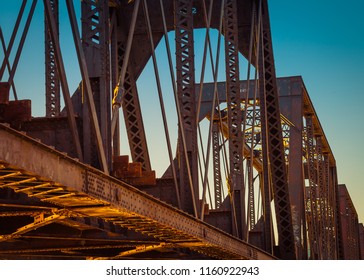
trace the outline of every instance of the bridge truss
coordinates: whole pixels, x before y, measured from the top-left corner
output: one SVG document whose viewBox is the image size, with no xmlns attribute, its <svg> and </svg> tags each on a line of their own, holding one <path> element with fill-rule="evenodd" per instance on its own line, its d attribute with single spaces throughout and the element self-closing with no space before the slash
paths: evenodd
<svg viewBox="0 0 364 280">
<path fill-rule="evenodd" d="M 23 2 L 8 46 L 1 34 L 4 56 L 0 73 L 0 123 L 0 143 L 0 257 L 20 259 L 93 259 L 156 258 L 189 259 L 213 258 L 230 259 L 322 259 L 359 258 L 359 227 L 355 210 L 348 194 L 338 186 L 335 160 L 301 77 L 276 78 L 267 0 L 133 0 L 86 0 L 81 2 L 81 27 L 77 20 L 73 1 L 66 0 L 68 16 L 82 81 L 71 96 L 59 36 L 59 4 L 57 0 L 44 0 L 45 68 L 46 117 L 32 118 L 30 100 L 19 100 L 15 90 L 14 79 L 18 62 L 37 1 L 32 0 L 14 62 L 10 62 L 12 48 L 27 1 Z M 155 72 L 147 79 L 155 81 L 160 108 L 159 112 L 164 133 L 155 147 L 149 142 L 144 119 L 139 81 L 149 64 Z M 151 148 L 167 151 L 169 166 L 160 178 L 151 166 L 160 160 L 151 158 Z M 131 157 L 120 154 L 121 122 L 125 128 Z M 168 95 L 174 102 L 174 118 L 169 115 L 164 98 Z M 197 36 L 201 30 L 205 31 L 201 45 L 196 44 Z M 204 78 L 210 65 L 212 82 L 207 83 Z M 163 81 L 169 74 L 170 86 L 166 92 Z M 171 119 L 175 121 L 176 132 L 168 127 Z M 353 210 L 341 216 L 341 207 Z M 168 66 L 163 70 L 158 67 L 162 60 Z M 159 44 L 165 46 L 161 55 Z"/>
</svg>

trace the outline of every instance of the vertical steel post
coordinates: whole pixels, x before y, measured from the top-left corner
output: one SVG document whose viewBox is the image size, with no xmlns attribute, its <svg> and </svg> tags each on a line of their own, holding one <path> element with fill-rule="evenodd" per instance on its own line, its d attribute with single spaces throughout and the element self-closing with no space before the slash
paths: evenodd
<svg viewBox="0 0 364 280">
<path fill-rule="evenodd" d="M 68 120 L 72 137 L 77 155 L 80 160 L 83 161 L 83 156 L 80 141 L 78 130 L 75 118 L 75 115 L 71 99 L 67 80 L 61 51 L 59 41 L 57 35 L 57 30 L 55 21 L 52 14 L 52 9 L 50 4 L 48 0 L 43 0 L 44 4 L 46 16 L 49 24 L 51 38 L 54 43 L 54 50 L 56 62 L 57 69 L 60 80 L 63 95 L 66 107 Z"/>
<path fill-rule="evenodd" d="M 317 182 L 318 186 L 317 213 L 317 217 L 318 231 L 320 243 L 320 248 L 319 248 L 321 259 L 327 259 L 327 252 L 328 246 L 326 236 L 326 228 L 327 228 L 325 216 L 325 202 L 326 198 L 325 191 L 325 168 L 324 163 L 325 165 L 324 159 L 322 138 L 321 134 L 316 136 L 317 156 L 317 168 L 318 180 Z"/>
<path fill-rule="evenodd" d="M 147 143 L 144 127 L 144 124 L 141 112 L 139 97 L 136 81 L 130 64 L 126 69 L 123 86 L 124 92 L 122 98 L 122 106 L 125 123 L 131 155 L 133 162 L 141 162 L 143 171 L 151 171 L 151 165 Z M 120 41 L 118 44 L 118 54 L 119 64 L 118 72 L 120 73 L 125 57 L 125 47 Z"/>
<path fill-rule="evenodd" d="M 99 123 L 108 169 L 111 168 L 111 105 L 110 77 L 109 26 L 109 1 L 105 0 L 84 0 L 81 4 L 82 32 L 82 40 L 84 52 L 86 58 L 86 62 L 91 82 Z M 87 108 L 83 105 L 84 109 L 83 119 L 84 125 L 84 143 L 85 155 L 87 155 L 86 161 L 100 168 L 101 163 L 98 160 L 96 144 L 91 140 L 94 136 L 90 134 L 91 129 L 90 124 L 90 113 Z"/>
<path fill-rule="evenodd" d="M 337 168 L 335 164 L 334 166 L 330 166 L 330 171 L 331 185 L 332 191 L 331 189 L 332 197 L 331 201 L 332 203 L 332 223 L 334 226 L 334 232 L 335 238 L 331 241 L 336 245 L 334 246 L 336 249 L 335 254 L 337 259 L 341 259 L 342 255 L 342 250 L 340 242 L 340 238 L 341 232 L 340 226 L 338 226 L 340 221 L 339 216 L 340 211 L 339 208 L 339 202 L 338 185 Z"/>
<path fill-rule="evenodd" d="M 197 137 L 195 83 L 194 48 L 193 27 L 193 0 L 175 0 L 175 4 L 176 52 L 176 69 L 177 93 L 181 111 L 181 122 L 179 134 L 179 142 L 178 149 L 180 157 L 180 180 L 182 209 L 190 213 L 199 213 L 199 206 L 195 204 L 198 197 L 198 176 Z M 185 143 L 183 143 L 182 131 L 183 129 Z"/>
<path fill-rule="evenodd" d="M 324 182 L 325 183 L 324 188 L 324 195 L 325 199 L 324 206 L 324 212 L 325 230 L 325 234 L 326 244 L 327 248 L 326 259 L 335 259 L 335 253 L 334 255 L 335 248 L 333 247 L 332 238 L 334 238 L 333 230 L 333 226 L 331 222 L 331 200 L 330 195 L 331 197 L 330 178 L 330 157 L 329 153 L 324 153 L 324 155 L 323 170 L 325 179 Z"/>
<path fill-rule="evenodd" d="M 221 194 L 222 188 L 221 168 L 220 157 L 220 140 L 219 123 L 218 121 L 214 121 L 212 129 L 213 149 L 213 159 L 214 181 L 214 187 L 215 205 L 215 209 L 217 209 L 221 206 L 222 200 L 222 192 Z"/>
<path fill-rule="evenodd" d="M 236 0 L 226 0 L 224 11 L 224 26 L 225 48 L 226 86 L 228 116 L 229 138 L 230 177 L 232 184 L 231 189 L 235 205 L 238 225 L 238 232 L 233 233 L 246 241 L 246 222 L 244 196 L 245 191 L 243 175 L 243 160 L 242 149 L 243 145 L 242 140 L 242 119 L 241 104 L 240 87 L 239 68 L 238 35 L 237 12 L 237 7 Z"/>
<path fill-rule="evenodd" d="M 306 232 L 304 229 L 305 224 L 304 197 L 304 173 L 302 153 L 303 149 L 303 101 L 304 88 L 300 77 L 289 78 L 288 96 L 280 94 L 280 109 L 282 114 L 289 119 L 292 124 L 291 126 L 285 125 L 282 127 L 285 134 L 284 137 L 289 139 L 288 156 L 286 153 L 286 157 L 288 160 L 288 186 L 290 195 L 292 219 L 296 250 L 297 259 L 307 259 L 306 255 L 305 242 Z"/>
<path fill-rule="evenodd" d="M 253 158 L 248 157 L 247 161 L 247 165 L 246 163 L 247 168 L 248 184 L 248 195 L 249 223 L 250 226 L 249 229 L 252 230 L 254 229 L 256 223 L 255 214 L 255 199 L 254 188 L 253 171 L 252 164 Z M 253 146 L 251 146 L 251 149 L 253 149 Z"/>
<path fill-rule="evenodd" d="M 286 165 L 284 153 L 280 115 L 280 111 L 278 101 L 278 91 L 277 87 L 273 52 L 269 20 L 267 0 L 263 0 L 263 17 L 261 47 L 259 63 L 259 78 L 261 81 L 261 100 L 265 101 L 263 113 L 266 117 L 264 122 L 262 122 L 262 131 L 265 125 L 267 132 L 267 140 L 272 183 L 274 194 L 274 198 L 277 221 L 280 253 L 282 258 L 287 259 L 296 259 L 290 200 L 289 194 Z"/>
<path fill-rule="evenodd" d="M 46 117 L 55 117 L 59 115 L 60 111 L 60 86 L 58 73 L 56 67 L 54 43 L 51 37 L 49 23 L 46 16 L 44 21 L 45 27 L 44 29 L 45 33 L 45 84 L 46 106 Z M 51 7 L 52 13 L 56 26 L 56 36 L 59 37 L 59 9 L 58 0 L 50 0 L 49 2 Z"/>
<path fill-rule="evenodd" d="M 120 67 L 120 71 L 116 86 L 115 86 L 113 94 L 112 114 L 111 127 L 111 132 L 112 136 L 114 135 L 119 114 L 119 109 L 121 106 L 123 94 L 124 85 L 126 72 L 129 65 L 129 61 L 134 35 L 139 9 L 140 4 L 140 0 L 136 0 L 133 4 L 134 5 L 132 17 L 130 24 L 129 31 L 126 42 L 124 58 L 123 63 Z"/>
<path fill-rule="evenodd" d="M 114 153 L 117 153 L 119 140 L 118 137 L 119 125 L 117 124 L 119 119 L 119 108 L 122 106 L 131 157 L 133 162 L 141 162 L 143 171 L 151 171 L 151 165 L 141 110 L 136 82 L 133 71 L 132 64 L 129 62 L 132 55 L 132 47 L 135 29 L 139 11 L 140 1 L 138 0 L 128 5 L 134 5 L 133 12 L 128 32 L 122 27 L 117 24 L 122 21 L 118 17 L 116 11 L 114 15 L 111 46 L 112 56 L 112 81 L 114 91 L 112 119 L 111 129 L 114 140 Z M 127 34 L 125 39 L 123 34 Z"/>
<path fill-rule="evenodd" d="M 74 9 L 73 4 L 70 0 L 66 0 L 67 7 L 71 25 L 72 32 L 76 49 L 81 74 L 85 90 L 86 102 L 88 106 L 88 111 L 90 114 L 90 118 L 92 127 L 95 137 L 95 142 L 98 154 L 99 161 L 103 171 L 107 174 L 110 172 L 108 167 L 101 135 L 100 128 L 98 120 L 91 86 L 90 81 L 89 75 L 86 63 L 86 59 L 83 50 L 75 13 Z"/>
<path fill-rule="evenodd" d="M 266 107 L 264 86 L 262 83 L 261 76 L 263 74 L 259 74 L 260 100 L 260 110 L 261 132 L 262 158 L 263 167 L 263 171 L 261 172 L 260 179 L 263 191 L 263 198 L 264 232 L 265 250 L 270 253 L 273 253 L 272 245 L 273 241 L 272 235 L 273 233 L 271 202 L 273 198 L 272 189 L 272 185 L 268 160 L 269 157 L 267 137 L 266 115 L 265 110 Z"/>
<path fill-rule="evenodd" d="M 310 237 L 310 241 L 311 259 L 319 259 L 319 244 L 320 240 L 318 240 L 318 230 L 317 223 L 318 219 L 317 210 L 317 173 L 315 155 L 315 143 L 314 130 L 313 123 L 311 115 L 306 115 L 306 123 L 307 139 L 306 146 L 307 154 L 308 176 L 309 184 L 308 188 L 309 218 L 309 231 L 311 232 Z"/>
</svg>

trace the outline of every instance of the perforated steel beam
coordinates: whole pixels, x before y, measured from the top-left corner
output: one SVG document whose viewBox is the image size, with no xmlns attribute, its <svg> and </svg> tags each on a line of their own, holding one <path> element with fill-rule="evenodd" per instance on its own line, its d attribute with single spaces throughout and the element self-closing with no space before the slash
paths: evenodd
<svg viewBox="0 0 364 280">
<path fill-rule="evenodd" d="M 233 234 L 235 234 L 244 240 L 246 240 L 246 223 L 244 199 L 245 188 L 244 184 L 243 167 L 243 153 L 242 149 L 243 145 L 242 140 L 242 120 L 239 71 L 238 33 L 237 10 L 237 4 L 235 0 L 227 0 L 224 10 L 224 26 L 225 48 L 226 87 L 227 102 L 228 110 L 229 145 L 230 173 L 231 185 L 234 202 L 234 206 L 236 209 L 238 228 L 232 227 L 238 231 Z"/>
<path fill-rule="evenodd" d="M 130 66 L 126 69 L 123 87 L 124 91 L 122 98 L 122 107 L 125 121 L 126 131 L 127 132 L 131 155 L 133 162 L 138 162 L 142 163 L 142 169 L 145 171 L 151 171 L 151 165 L 145 132 L 143 119 L 142 117 L 138 91 L 136 81 Z M 118 55 L 118 72 L 120 73 L 123 63 L 125 55 L 125 46 L 120 42 L 118 42 L 117 57 Z"/>
<path fill-rule="evenodd" d="M 56 65 L 55 56 L 54 43 L 51 36 L 50 31 L 49 23 L 45 15 L 45 29 L 44 27 L 45 35 L 45 82 L 46 104 L 46 117 L 57 117 L 60 113 L 60 84 L 57 70 Z M 56 32 L 57 38 L 59 35 L 59 9 L 58 0 L 51 0 L 49 1 L 51 8 L 53 17 L 56 24 Z"/>
<path fill-rule="evenodd" d="M 313 125 L 312 116 L 308 115 L 306 118 L 306 144 L 308 172 L 308 176 L 309 184 L 307 192 L 308 204 L 308 219 L 309 223 L 308 227 L 310 243 L 311 252 L 311 256 L 314 260 L 319 258 L 319 244 L 320 242 L 318 233 L 318 229 L 317 200 L 317 174 L 315 158 L 315 148 L 314 129 Z"/>
<path fill-rule="evenodd" d="M 222 200 L 222 192 L 221 194 L 222 188 L 221 168 L 220 157 L 220 140 L 219 124 L 218 122 L 214 122 L 212 129 L 212 135 L 213 143 L 212 147 L 213 151 L 213 159 L 214 181 L 214 190 L 215 204 L 215 208 L 217 209 L 221 206 Z"/>
<path fill-rule="evenodd" d="M 360 259 L 359 231 L 358 216 L 354 206 L 347 189 L 345 185 L 338 185 L 338 196 L 339 206 L 338 204 L 340 210 L 339 215 L 339 225 L 341 228 L 340 240 L 340 244 L 341 250 L 340 259 L 351 260 L 356 260 Z"/>
<path fill-rule="evenodd" d="M 274 193 L 274 199 L 277 221 L 280 252 L 280 256 L 285 259 L 295 259 L 296 257 L 292 220 L 290 199 L 288 187 L 288 182 L 285 159 L 284 155 L 283 140 L 280 117 L 280 112 L 278 98 L 278 93 L 272 44 L 268 7 L 267 0 L 264 0 L 262 9 L 263 13 L 262 19 L 263 21 L 262 28 L 261 47 L 259 61 L 259 79 L 261 84 L 260 91 L 260 97 L 262 109 L 262 130 L 267 130 L 267 143 L 268 147 L 270 168 L 264 172 L 270 172 Z"/>
<path fill-rule="evenodd" d="M 76 122 L 74 108 L 71 100 L 69 88 L 66 76 L 65 68 L 64 64 L 58 36 L 57 31 L 57 26 L 53 16 L 52 8 L 50 3 L 46 0 L 44 0 L 45 13 L 48 23 L 51 38 L 53 43 L 57 72 L 59 76 L 63 95 L 67 112 L 67 116 L 70 129 L 72 137 L 73 143 L 77 152 L 77 155 L 80 160 L 83 160 L 83 153 L 81 148 L 80 139 Z"/>
<path fill-rule="evenodd" d="M 176 71 L 177 93 L 181 116 L 179 128 L 179 143 L 178 147 L 180 162 L 180 184 L 181 191 L 180 196 L 182 204 L 182 209 L 192 214 L 199 213 L 199 205 L 195 205 L 198 198 L 198 165 L 197 154 L 198 156 L 197 139 L 196 110 L 195 81 L 195 74 L 193 24 L 193 0 L 174 0 L 176 40 Z"/>
<path fill-rule="evenodd" d="M 89 116 L 88 121 L 90 118 L 91 125 L 95 138 L 95 143 L 100 164 L 102 170 L 107 174 L 109 174 L 109 169 L 101 134 L 99 122 L 96 111 L 96 108 L 92 91 L 89 74 L 86 63 L 86 58 L 82 46 L 80 34 L 77 23 L 76 18 L 73 2 L 67 0 L 66 3 L 72 31 L 74 41 L 82 78 L 82 81 L 84 89 L 84 93 L 87 105 Z"/>
<path fill-rule="evenodd" d="M 322 139 L 322 135 L 317 135 L 316 138 L 317 156 L 316 154 L 317 160 L 317 171 L 318 199 L 317 204 L 318 212 L 317 210 L 318 218 L 318 231 L 320 242 L 320 255 L 321 259 L 327 259 L 327 249 L 328 249 L 326 237 L 326 226 L 325 203 L 327 200 L 325 193 L 325 184 L 324 163 L 323 146 Z"/>
</svg>

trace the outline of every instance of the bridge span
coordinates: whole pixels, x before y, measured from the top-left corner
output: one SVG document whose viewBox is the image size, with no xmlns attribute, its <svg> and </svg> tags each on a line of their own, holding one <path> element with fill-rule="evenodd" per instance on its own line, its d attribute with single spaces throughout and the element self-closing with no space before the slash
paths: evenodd
<svg viewBox="0 0 364 280">
<path fill-rule="evenodd" d="M 346 186 L 338 184 L 336 161 L 301 76 L 276 78 L 267 0 L 172 0 L 84 0 L 76 12 L 73 1 L 66 0 L 66 11 L 60 11 L 58 0 L 22 1 L 9 43 L 0 35 L 4 57 L 0 70 L 0 258 L 7 259 L 255 259 L 262 260 L 285 259 L 363 259 L 364 232 Z M 17 67 L 36 8 L 44 9 L 44 31 L 45 91 L 46 112 L 44 117 L 34 117 L 31 112 L 36 100 L 22 99 L 14 81 Z M 77 89 L 69 88 L 59 29 L 64 20 L 69 23 L 77 59 L 73 66 L 79 69 L 81 81 Z M 152 104 L 142 111 L 140 90 L 151 87 L 157 92 L 158 109 Z M 161 176 L 157 176 L 155 168 L 164 156 L 170 164 Z M 161 115 L 159 122 L 148 129 L 145 118 Z M 15 40 L 21 22 L 26 17 L 26 22 L 19 42 Z M 147 84 L 139 84 L 141 75 L 148 75 Z M 15 59 L 12 54 L 14 42 L 18 42 Z M 128 155 L 120 154 L 121 147 L 128 148 Z M 155 131 L 154 141 L 150 141 L 150 131 Z M 120 141 L 124 132 L 128 141 Z M 171 86 L 164 86 L 167 79 Z"/>
</svg>

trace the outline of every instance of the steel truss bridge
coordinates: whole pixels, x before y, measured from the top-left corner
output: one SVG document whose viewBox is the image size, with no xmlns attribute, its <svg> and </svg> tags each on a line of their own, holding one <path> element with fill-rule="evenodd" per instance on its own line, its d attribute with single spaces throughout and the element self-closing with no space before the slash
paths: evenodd
<svg viewBox="0 0 364 280">
<path fill-rule="evenodd" d="M 364 231 L 345 185 L 338 184 L 335 159 L 301 77 L 276 78 L 267 0 L 81 0 L 81 19 L 77 19 L 73 1 L 65 0 L 67 6 L 66 17 L 61 17 L 58 0 L 22 0 L 9 41 L 5 40 L 1 29 L 0 113 L 0 259 L 311 259 L 363 259 Z M 31 117 L 31 100 L 21 99 L 22 93 L 16 91 L 16 71 L 36 7 L 44 10 L 45 62 L 45 93 L 46 113 L 44 117 Z M 148 63 L 155 70 L 148 79 L 156 85 L 160 107 L 161 122 L 153 124 L 164 129 L 157 146 L 149 141 L 144 120 L 151 112 L 143 115 L 139 81 Z M 60 20 L 69 20 L 81 79 L 78 89 L 69 88 L 59 33 Z M 154 170 L 160 159 L 152 159 L 149 152 L 155 148 L 168 156 L 169 166 L 159 178 Z M 174 99 L 174 118 L 169 114 L 164 98 Z M 122 155 L 119 148 L 129 144 L 130 155 Z M 202 44 L 197 44 L 196 29 L 203 33 Z M 125 132 L 129 143 L 121 142 L 120 137 Z M 162 85 L 165 80 L 171 80 L 169 89 Z M 162 73 L 158 65 L 162 62 L 167 65 Z M 20 23 L 25 20 L 23 31 L 19 31 Z"/>
</svg>

